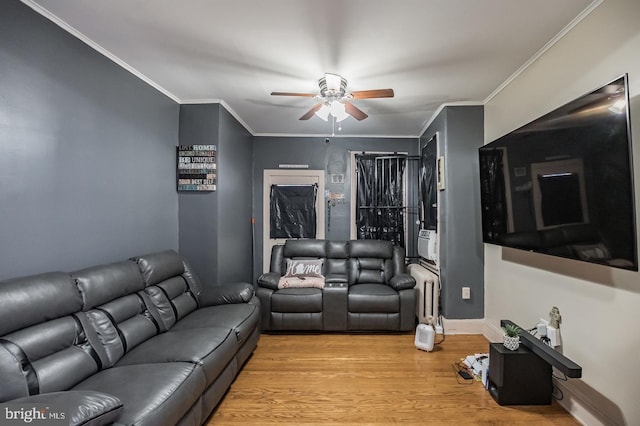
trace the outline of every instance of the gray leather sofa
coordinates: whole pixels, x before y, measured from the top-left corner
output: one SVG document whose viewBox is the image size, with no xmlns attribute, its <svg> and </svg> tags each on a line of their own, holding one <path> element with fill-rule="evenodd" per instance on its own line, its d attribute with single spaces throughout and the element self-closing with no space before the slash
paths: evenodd
<svg viewBox="0 0 640 426">
<path fill-rule="evenodd" d="M 4 281 L 0 285 L 0 401 L 25 404 L 60 404 L 71 409 L 66 415 L 71 424 L 202 425 L 221 399 L 256 346 L 259 338 L 259 304 L 252 285 L 244 283 L 203 287 L 187 263 L 175 251 L 164 251 L 116 263 L 92 267 L 71 273 L 55 272 Z"/>
<path fill-rule="evenodd" d="M 415 328 L 415 308 L 416 298 L 415 281 L 406 271 L 404 249 L 386 241 L 368 240 L 338 241 L 314 240 L 287 240 L 284 245 L 277 245 L 272 248 L 269 272 L 259 276 L 256 292 L 262 308 L 262 329 L 266 331 L 304 330 L 329 331 L 409 331 Z M 280 280 L 287 272 L 287 267 L 293 260 L 310 260 L 321 259 L 324 287 L 281 288 Z"/>
</svg>

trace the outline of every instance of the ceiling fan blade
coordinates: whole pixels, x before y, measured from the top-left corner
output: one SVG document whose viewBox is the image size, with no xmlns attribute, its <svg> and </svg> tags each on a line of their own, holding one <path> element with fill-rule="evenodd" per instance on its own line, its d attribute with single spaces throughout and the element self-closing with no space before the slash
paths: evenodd
<svg viewBox="0 0 640 426">
<path fill-rule="evenodd" d="M 272 97 L 273 96 L 290 96 L 309 97 L 313 97 L 317 95 L 310 93 L 305 93 L 285 92 L 271 92 Z"/>
<path fill-rule="evenodd" d="M 345 109 L 346 113 L 347 113 L 359 121 L 360 121 L 368 117 L 368 115 L 348 101 L 344 101 Z"/>
<path fill-rule="evenodd" d="M 301 117 L 300 116 L 299 120 L 308 120 L 311 118 L 312 118 L 316 111 L 317 111 L 321 108 L 323 104 L 322 103 L 318 103 L 313 107 L 306 113 Z"/>
<path fill-rule="evenodd" d="M 356 91 L 350 92 L 354 99 L 380 98 L 387 98 L 394 97 L 394 93 L 393 89 L 379 89 L 375 90 L 370 90 Z"/>
</svg>

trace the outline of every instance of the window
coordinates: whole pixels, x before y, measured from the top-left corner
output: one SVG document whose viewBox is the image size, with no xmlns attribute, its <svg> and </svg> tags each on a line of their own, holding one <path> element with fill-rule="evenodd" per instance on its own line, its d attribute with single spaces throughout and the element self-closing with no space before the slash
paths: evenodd
<svg viewBox="0 0 640 426">
<path fill-rule="evenodd" d="M 352 211 L 352 222 L 355 228 L 351 238 L 364 239 L 377 239 L 390 241 L 395 245 L 406 247 L 409 255 L 411 251 L 408 246 L 415 247 L 414 237 L 408 239 L 408 235 L 418 235 L 414 228 L 419 215 L 417 206 L 409 205 L 408 200 L 417 200 L 417 185 L 407 186 L 407 176 L 418 175 L 419 157 L 393 153 L 355 153 L 352 162 L 356 176 L 353 190 L 352 203 L 356 208 Z"/>
</svg>

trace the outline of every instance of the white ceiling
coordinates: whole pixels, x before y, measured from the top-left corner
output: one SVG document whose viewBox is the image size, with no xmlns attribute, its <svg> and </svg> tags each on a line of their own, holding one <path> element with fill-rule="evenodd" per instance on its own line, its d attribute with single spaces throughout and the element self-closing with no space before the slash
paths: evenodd
<svg viewBox="0 0 640 426">
<path fill-rule="evenodd" d="M 370 117 L 360 122 L 348 117 L 335 136 L 419 136 L 441 104 L 457 102 L 482 103 L 541 51 L 596 6 L 600 0 L 214 0 L 22 0 L 27 4 L 180 103 L 221 102 L 255 135 L 326 135 L 332 133 L 331 124 L 314 117 L 306 122 L 297 119 L 316 103 L 313 98 L 271 97 L 271 91 L 318 92 L 317 80 L 326 72 L 340 74 L 348 80 L 348 90 L 394 88 L 395 98 L 352 101 Z"/>
</svg>

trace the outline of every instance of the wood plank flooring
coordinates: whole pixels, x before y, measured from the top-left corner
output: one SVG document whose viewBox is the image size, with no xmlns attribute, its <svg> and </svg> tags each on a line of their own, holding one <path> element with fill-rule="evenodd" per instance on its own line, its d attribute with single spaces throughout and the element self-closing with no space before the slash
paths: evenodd
<svg viewBox="0 0 640 426">
<path fill-rule="evenodd" d="M 331 425 L 361 424 L 380 425 L 399 423 L 406 425 L 572 425 L 579 424 L 556 402 L 548 406 L 522 406 L 500 407 L 479 382 L 462 380 L 454 373 L 452 364 L 469 354 L 488 352 L 488 341 L 481 335 L 451 335 L 432 352 L 418 351 L 414 345 L 414 333 L 389 335 L 381 334 L 262 335 L 257 348 L 223 400 L 209 420 L 208 425 L 260 425 L 277 424 L 308 425 L 312 424 Z"/>
</svg>

